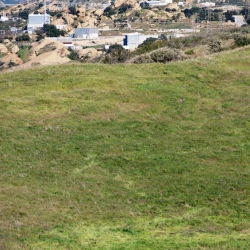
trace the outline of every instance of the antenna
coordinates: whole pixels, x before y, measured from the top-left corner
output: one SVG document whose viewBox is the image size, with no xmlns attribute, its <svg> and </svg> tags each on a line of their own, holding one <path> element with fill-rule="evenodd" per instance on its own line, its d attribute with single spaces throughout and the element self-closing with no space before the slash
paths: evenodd
<svg viewBox="0 0 250 250">
<path fill-rule="evenodd" d="M 45 11 L 44 12 L 44 24 L 46 24 L 46 0 L 44 0 Z"/>
</svg>

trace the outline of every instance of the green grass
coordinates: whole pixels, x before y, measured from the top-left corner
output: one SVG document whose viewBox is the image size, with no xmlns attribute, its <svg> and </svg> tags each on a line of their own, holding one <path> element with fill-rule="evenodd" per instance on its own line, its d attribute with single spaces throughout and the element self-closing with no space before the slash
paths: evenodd
<svg viewBox="0 0 250 250">
<path fill-rule="evenodd" d="M 250 191 L 250 121 L 249 84 L 250 48 L 196 60 L 169 64 L 139 65 L 99 65 L 77 64 L 39 68 L 0 75 L 0 249 L 249 249 L 250 241 Z"/>
<path fill-rule="evenodd" d="M 28 48 L 20 48 L 19 53 L 18 51 L 18 56 L 21 58 L 24 63 L 28 61 L 29 61 L 30 57 L 32 53 L 32 51 Z"/>
</svg>

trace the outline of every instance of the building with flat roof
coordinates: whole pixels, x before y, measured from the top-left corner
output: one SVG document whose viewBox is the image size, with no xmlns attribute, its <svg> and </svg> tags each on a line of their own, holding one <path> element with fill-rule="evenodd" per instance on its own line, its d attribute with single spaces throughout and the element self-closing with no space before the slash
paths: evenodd
<svg viewBox="0 0 250 250">
<path fill-rule="evenodd" d="M 29 14 L 28 18 L 28 22 L 27 29 L 29 33 L 33 33 L 36 29 L 39 29 L 43 27 L 45 23 L 46 24 L 50 24 L 50 15 L 46 13 L 47 14 Z"/>
<path fill-rule="evenodd" d="M 75 31 L 75 38 L 90 39 L 94 39 L 98 38 L 98 29 L 96 28 L 76 28 Z"/>
</svg>

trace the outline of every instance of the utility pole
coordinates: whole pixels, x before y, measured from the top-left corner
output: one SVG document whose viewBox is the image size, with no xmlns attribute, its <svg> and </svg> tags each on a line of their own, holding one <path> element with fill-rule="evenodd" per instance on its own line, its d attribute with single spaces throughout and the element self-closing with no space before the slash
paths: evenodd
<svg viewBox="0 0 250 250">
<path fill-rule="evenodd" d="M 46 0 L 44 0 L 44 8 L 45 6 L 44 15 L 44 24 L 46 24 Z"/>
</svg>

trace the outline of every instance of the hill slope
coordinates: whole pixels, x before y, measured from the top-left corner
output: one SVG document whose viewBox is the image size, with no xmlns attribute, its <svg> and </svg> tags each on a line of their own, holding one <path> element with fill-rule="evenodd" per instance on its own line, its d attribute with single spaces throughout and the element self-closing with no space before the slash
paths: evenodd
<svg viewBox="0 0 250 250">
<path fill-rule="evenodd" d="M 0 249 L 247 249 L 250 243 L 249 200 L 250 122 L 249 83 L 250 49 L 246 48 L 211 58 L 163 65 L 88 65 L 84 64 L 48 67 L 0 75 L 0 191 Z"/>
</svg>

